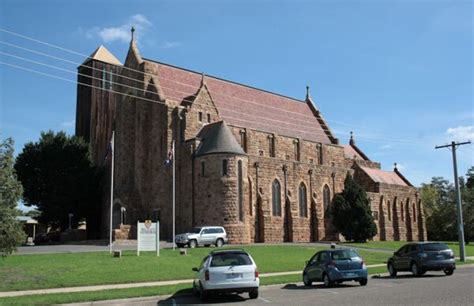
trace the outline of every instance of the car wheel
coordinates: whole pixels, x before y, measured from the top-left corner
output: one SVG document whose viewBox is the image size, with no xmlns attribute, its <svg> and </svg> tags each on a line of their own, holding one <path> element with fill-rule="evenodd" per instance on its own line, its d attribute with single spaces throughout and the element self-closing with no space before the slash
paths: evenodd
<svg viewBox="0 0 474 306">
<path fill-rule="evenodd" d="M 444 273 L 449 276 L 453 274 L 454 270 L 455 269 L 449 268 L 448 268 L 444 270 Z"/>
<path fill-rule="evenodd" d="M 411 265 L 411 271 L 414 277 L 415 276 L 420 276 L 422 275 L 421 270 L 415 262 L 414 261 Z"/>
<path fill-rule="evenodd" d="M 210 247 L 210 244 L 206 244 L 203 246 L 207 247 Z"/>
<path fill-rule="evenodd" d="M 312 285 L 312 281 L 311 281 L 306 273 L 304 273 L 303 276 L 303 282 L 305 286 L 310 286 Z"/>
<path fill-rule="evenodd" d="M 217 239 L 216 244 L 215 243 L 216 247 L 221 247 L 225 244 L 224 243 L 222 239 Z"/>
<path fill-rule="evenodd" d="M 195 240 L 191 240 L 188 245 L 189 245 L 189 248 L 193 248 L 197 247 L 197 241 Z"/>
<path fill-rule="evenodd" d="M 204 290 L 202 286 L 201 285 L 199 293 L 199 297 L 201 301 L 206 301 L 208 297 L 208 293 Z"/>
<path fill-rule="evenodd" d="M 387 268 L 391 277 L 396 277 L 397 273 L 397 271 L 393 265 L 393 263 L 388 263 Z"/>
<path fill-rule="evenodd" d="M 366 286 L 368 282 L 368 279 L 367 278 L 363 278 L 359 280 L 359 284 L 362 286 Z"/>
<path fill-rule="evenodd" d="M 256 289 L 249 292 L 249 298 L 252 299 L 257 299 L 259 294 L 258 289 Z"/>
<path fill-rule="evenodd" d="M 332 287 L 333 283 L 330 279 L 328 275 L 329 274 L 324 274 L 323 279 L 324 287 L 328 288 Z"/>
</svg>

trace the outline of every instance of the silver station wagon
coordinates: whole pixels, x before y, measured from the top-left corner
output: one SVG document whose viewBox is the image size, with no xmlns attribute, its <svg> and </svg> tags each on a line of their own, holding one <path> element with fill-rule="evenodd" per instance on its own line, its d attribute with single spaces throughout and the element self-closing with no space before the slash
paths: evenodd
<svg viewBox="0 0 474 306">
<path fill-rule="evenodd" d="M 228 241 L 226 232 L 224 228 L 220 226 L 204 226 L 202 227 L 197 227 L 193 228 L 190 232 L 185 233 L 176 235 L 175 242 L 178 247 L 183 247 L 187 245 L 190 248 L 194 248 L 198 246 L 207 246 L 214 245 L 217 247 L 222 247 Z"/>
</svg>

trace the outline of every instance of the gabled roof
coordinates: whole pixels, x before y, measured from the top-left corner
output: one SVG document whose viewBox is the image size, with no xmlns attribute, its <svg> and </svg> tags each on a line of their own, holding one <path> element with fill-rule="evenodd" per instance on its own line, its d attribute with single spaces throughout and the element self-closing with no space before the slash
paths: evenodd
<svg viewBox="0 0 474 306">
<path fill-rule="evenodd" d="M 115 56 L 102 45 L 101 45 L 85 60 L 84 64 L 92 60 L 102 61 L 103 62 L 115 65 L 117 65 L 121 66 L 122 64 Z"/>
<path fill-rule="evenodd" d="M 395 172 L 391 172 L 378 169 L 374 168 L 370 168 L 361 166 L 360 167 L 374 182 L 378 183 L 382 183 L 394 185 L 405 186 L 411 186 Z"/>
<path fill-rule="evenodd" d="M 195 157 L 212 154 L 218 154 L 222 153 L 231 154 L 244 155 L 246 154 L 238 143 L 230 130 L 227 126 L 223 121 L 219 121 L 211 124 L 205 125 L 198 134 L 197 136 L 201 141 L 195 153 Z"/>
<path fill-rule="evenodd" d="M 318 119 L 313 113 L 310 105 L 307 101 L 303 101 L 222 79 L 206 75 L 206 86 L 217 108 L 221 118 L 229 125 L 244 127 L 256 130 L 328 144 L 332 143 L 328 135 L 328 129 L 324 129 Z M 143 59 L 157 66 L 157 73 L 160 87 L 163 91 L 164 98 L 177 101 L 190 100 L 196 93 L 201 85 L 202 75 L 196 72 L 147 59 Z"/>
<path fill-rule="evenodd" d="M 362 156 L 353 146 L 349 145 L 343 145 L 344 151 L 344 156 L 349 159 L 353 159 L 353 158 L 361 160 L 368 160 Z"/>
</svg>

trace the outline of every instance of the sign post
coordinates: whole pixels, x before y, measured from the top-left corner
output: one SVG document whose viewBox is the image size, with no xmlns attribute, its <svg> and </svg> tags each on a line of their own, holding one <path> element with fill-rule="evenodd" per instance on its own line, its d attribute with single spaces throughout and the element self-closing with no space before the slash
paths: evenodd
<svg viewBox="0 0 474 306">
<path fill-rule="evenodd" d="M 142 223 L 137 220 L 137 256 L 139 256 L 141 251 L 156 251 L 157 256 L 161 255 L 160 254 L 159 239 L 159 220 L 155 223 L 151 222 L 151 220 L 147 220 Z"/>
</svg>

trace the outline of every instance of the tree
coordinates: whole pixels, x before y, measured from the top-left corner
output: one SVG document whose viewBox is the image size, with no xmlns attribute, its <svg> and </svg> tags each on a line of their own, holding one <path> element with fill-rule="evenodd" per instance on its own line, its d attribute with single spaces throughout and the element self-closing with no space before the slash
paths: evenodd
<svg viewBox="0 0 474 306">
<path fill-rule="evenodd" d="M 449 181 L 441 177 L 433 177 L 430 184 L 423 184 L 420 191 L 422 200 L 424 204 L 425 210 L 427 232 L 429 240 L 439 240 L 458 241 L 457 217 L 455 187 Z M 466 174 L 466 178 L 460 177 L 459 182 L 461 194 L 463 214 L 465 242 L 474 240 L 474 167 L 471 167 Z"/>
<path fill-rule="evenodd" d="M 466 243 L 474 240 L 474 167 L 471 167 L 466 174 L 466 183 L 461 186 L 461 193 L 463 212 L 463 218 L 465 239 Z"/>
<path fill-rule="evenodd" d="M 101 171 L 93 166 L 89 158 L 88 146 L 80 137 L 68 136 L 63 132 L 42 132 L 39 142 L 26 144 L 16 161 L 15 168 L 24 189 L 23 200 L 26 206 L 35 205 L 41 213 L 39 220 L 43 223 L 63 229 L 67 228 L 69 223 L 68 214 L 73 213 L 73 226 L 76 226 L 79 219 L 86 218 L 87 222 L 88 234 L 95 232 L 98 226 L 100 211 L 100 185 Z"/>
<path fill-rule="evenodd" d="M 334 197 L 331 213 L 334 226 L 345 238 L 347 240 L 359 242 L 364 242 L 368 239 L 373 238 L 377 233 L 377 229 L 372 214 L 369 200 L 365 191 L 353 180 L 352 176 L 348 174 L 345 179 L 343 192 Z"/>
<path fill-rule="evenodd" d="M 16 208 L 17 204 L 21 197 L 22 191 L 21 183 L 17 180 L 13 165 L 13 140 L 9 138 L 0 143 L 0 254 L 2 257 L 6 256 L 16 250 L 16 248 L 25 238 L 25 234 L 20 224 L 16 219 L 18 212 Z"/>
</svg>

